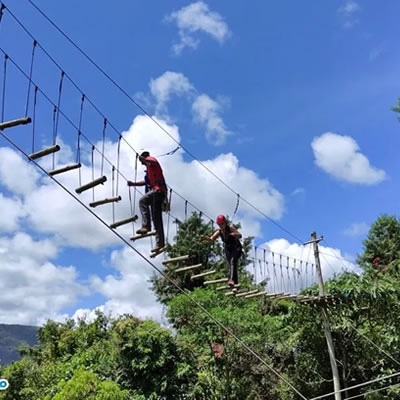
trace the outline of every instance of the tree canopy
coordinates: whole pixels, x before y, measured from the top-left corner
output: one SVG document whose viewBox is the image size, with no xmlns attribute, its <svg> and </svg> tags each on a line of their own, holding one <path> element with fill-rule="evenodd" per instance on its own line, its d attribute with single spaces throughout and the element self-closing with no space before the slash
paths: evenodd
<svg viewBox="0 0 400 400">
<path fill-rule="evenodd" d="M 142 400 L 170 399 L 245 400 L 271 399 L 292 400 L 300 398 L 284 381 L 290 381 L 307 399 L 332 391 L 332 381 L 328 354 L 322 326 L 320 307 L 282 300 L 237 298 L 203 285 L 201 280 L 190 280 L 190 272 L 181 274 L 174 272 L 181 264 L 166 266 L 166 272 L 186 291 L 180 292 L 162 276 L 152 277 L 152 285 L 158 299 L 165 306 L 168 328 L 149 320 L 143 321 L 129 314 L 114 319 L 99 312 L 95 321 L 49 321 L 38 329 L 38 346 L 19 348 L 23 359 L 1 369 L 0 373 L 11 382 L 9 389 L 0 393 L 0 399 L 25 400 L 125 399 Z M 335 304 L 327 308 L 330 321 L 342 387 L 347 387 L 396 372 L 400 367 L 400 280 L 398 271 L 400 260 L 400 221 L 394 216 L 382 215 L 372 225 L 357 260 L 364 273 L 345 272 L 329 280 L 324 287 L 336 299 Z M 188 264 L 202 263 L 201 271 L 217 269 L 216 277 L 226 277 L 227 269 L 221 245 L 198 241 L 199 234 L 211 234 L 212 226 L 205 224 L 198 214 L 194 214 L 180 225 L 175 242 L 169 249 L 169 258 L 189 254 Z M 248 290 L 252 288 L 252 277 L 246 268 L 249 242 L 248 237 L 245 241 L 245 254 L 240 265 L 240 281 Z M 365 396 L 370 400 L 400 400 L 399 386 Z M 354 396 L 388 385 L 387 380 L 376 384 L 347 391 L 344 397 Z M 237 337 L 263 359 L 263 363 L 247 350 L 231 333 Z M 317 286 L 306 289 L 303 294 L 318 294 Z M 192 302 L 200 303 L 206 313 Z"/>
</svg>

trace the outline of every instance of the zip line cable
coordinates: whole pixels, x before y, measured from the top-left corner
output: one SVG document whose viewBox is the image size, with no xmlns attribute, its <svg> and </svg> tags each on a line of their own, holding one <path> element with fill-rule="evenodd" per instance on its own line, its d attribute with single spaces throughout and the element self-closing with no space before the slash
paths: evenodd
<svg viewBox="0 0 400 400">
<path fill-rule="evenodd" d="M 73 194 L 69 189 L 52 176 L 39 164 L 35 160 L 31 160 L 35 165 L 38 168 L 55 182 L 60 187 L 78 202 L 98 220 L 134 251 L 140 257 L 150 265 L 155 270 L 167 280 L 194 304 L 206 314 L 212 321 L 226 332 L 244 348 L 264 365 L 295 392 L 304 400 L 308 400 L 305 396 L 300 393 L 292 384 L 270 365 L 257 353 L 252 349 L 230 329 L 216 318 L 203 306 L 188 293 L 183 289 L 171 278 L 152 262 L 149 260 L 138 250 L 120 234 L 115 230 L 111 229 L 107 222 L 105 221 L 94 212 L 84 203 L 76 197 Z M 14 141 L 1 131 L 0 132 L 1 136 L 28 159 L 29 159 L 29 155 L 22 150 Z"/>
<path fill-rule="evenodd" d="M 12 63 L 19 72 L 35 86 L 35 93 L 40 93 L 49 103 L 53 108 L 53 117 L 57 119 L 57 115 L 63 116 L 68 123 L 78 132 L 78 148 L 77 157 L 80 163 L 80 137 L 84 138 L 91 147 L 92 152 L 95 150 L 102 158 L 102 164 L 104 159 L 109 164 L 111 168 L 115 168 L 117 175 L 122 177 L 126 182 L 129 179 L 105 156 L 103 151 L 97 148 L 97 147 L 82 130 L 83 108 L 84 102 L 88 99 L 87 96 L 82 93 L 80 104 L 79 121 L 78 126 L 69 118 L 58 104 L 55 104 L 50 98 L 22 69 L 0 46 L 0 50 L 4 55 L 6 60 Z M 192 203 L 188 201 L 190 205 L 205 216 L 211 221 L 214 220 L 206 214 Z M 187 200 L 173 189 L 171 190 L 183 200 Z M 104 125 L 111 126 L 108 119 L 104 118 Z M 135 187 L 135 193 L 137 192 L 142 193 Z M 124 140 L 120 134 L 118 139 Z M 266 249 L 268 252 L 272 253 L 272 250 Z M 63 77 L 67 76 L 64 72 Z M 177 218 L 171 214 L 174 219 Z M 103 163 L 101 168 L 104 168 Z M 81 173 L 80 169 L 78 173 Z M 261 246 L 260 249 L 264 249 Z M 103 131 L 104 133 L 104 126 Z"/>
<path fill-rule="evenodd" d="M 2 8 L 6 10 L 33 41 L 35 47 L 38 46 L 46 55 L 60 70 L 63 77 L 67 78 L 70 83 L 74 86 L 94 109 L 99 113 L 118 136 L 119 140 L 123 140 L 128 146 L 133 151 L 137 154 L 139 154 L 123 136 L 119 133 L 120 131 L 114 126 L 91 100 L 83 92 L 79 87 L 65 71 L 61 67 L 57 62 L 47 51 L 34 37 L 18 18 L 15 15 L 11 10 L 2 3 Z M 180 148 L 187 152 L 194 160 L 202 165 L 206 169 L 216 178 L 235 194 L 237 201 L 234 213 L 235 216 L 239 203 L 240 199 L 257 211 L 262 215 L 294 238 L 299 242 L 303 242 L 289 231 L 272 219 L 248 201 L 242 197 L 221 179 L 217 176 L 205 165 L 180 144 L 153 118 L 143 109 L 141 110 L 151 119 L 175 141 L 178 145 L 178 147 L 171 151 L 165 154 L 166 155 L 175 153 Z M 200 209 L 191 204 L 196 209 L 201 213 L 205 215 Z M 85 138 L 88 142 L 92 144 L 86 136 Z M 180 197 L 182 197 L 174 190 L 175 193 Z M 212 217 L 207 216 L 211 221 Z M 37 7 L 31 2 L 32 6 Z M 19 68 L 24 73 L 25 77 L 27 75 Z M 100 71 L 104 74 L 106 72 Z"/>
<path fill-rule="evenodd" d="M 166 134 L 179 146 L 188 154 L 192 157 L 192 159 L 198 163 L 228 189 L 237 196 L 238 194 L 235 190 L 209 168 L 190 151 L 175 139 L 166 128 L 165 128 L 154 118 L 131 96 L 108 74 L 90 57 L 71 39 L 38 7 L 30 0 L 26 0 L 57 30 L 61 34 L 100 72 L 116 87 L 142 112 Z M 295 239 L 301 243 L 305 242 L 299 238 L 270 217 L 249 201 L 243 197 L 241 197 L 242 201 L 267 219 L 272 223 Z M 6 8 L 10 13 L 10 11 Z"/>
</svg>

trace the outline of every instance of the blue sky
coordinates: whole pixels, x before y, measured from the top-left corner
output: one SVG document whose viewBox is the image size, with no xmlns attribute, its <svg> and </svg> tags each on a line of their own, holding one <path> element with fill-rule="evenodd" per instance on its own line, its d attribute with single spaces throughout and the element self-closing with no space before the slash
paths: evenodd
<svg viewBox="0 0 400 400">
<path fill-rule="evenodd" d="M 46 0 L 36 0 L 36 4 L 180 142 L 244 197 L 295 236 L 307 241 L 313 229 L 326 237 L 325 250 L 352 259 L 362 250 L 362 241 L 370 224 L 382 213 L 398 214 L 397 185 L 399 174 L 397 150 L 400 144 L 399 122 L 390 108 L 400 95 L 399 69 L 400 57 L 397 48 L 399 4 L 395 2 L 341 1 L 303 3 L 254 1 L 251 5 L 226 1 L 216 3 L 171 1 L 158 3 L 123 1 L 112 4 L 92 0 L 63 3 Z M 49 317 L 62 318 L 101 307 L 110 312 L 124 311 L 159 319 L 160 309 L 147 288 L 146 280 L 152 271 L 74 202 L 15 153 L 3 138 L 1 139 L 0 200 L 7 217 L 0 232 L 4 284 L 16 288 L 15 295 L 7 294 L 0 302 L 0 322 L 40 323 Z M 155 155 L 174 149 L 175 144 L 74 49 L 26 0 L 6 5 L 81 89 L 135 149 L 147 148 Z M 181 151 L 160 159 L 169 184 L 207 214 L 233 213 L 237 198 Z M 256 244 L 301 259 L 308 252 L 299 247 L 291 236 L 241 203 L 236 220 L 242 223 L 244 233 L 256 236 Z M 25 71 L 29 71 L 32 42 L 6 11 L 0 27 L 0 45 Z M 10 67 L 7 78 L 6 119 L 22 116 L 26 101 L 27 82 Z M 59 72 L 39 49 L 35 55 L 33 79 L 56 103 Z M 38 103 L 37 146 L 47 145 L 51 142 L 52 108 L 42 98 Z M 61 117 L 58 131 L 65 151 L 56 158 L 59 164 L 73 162 L 77 132 Z M 79 118 L 80 95 L 69 82 L 64 82 L 61 108 L 77 126 Z M 88 107 L 84 111 L 82 130 L 95 144 L 100 144 L 103 118 Z M 25 127 L 6 132 L 28 152 L 31 147 L 32 127 Z M 121 169 L 133 179 L 134 153 L 122 147 Z M 114 160 L 118 137 L 108 130 L 106 152 Z M 84 177 L 91 178 L 90 148 L 83 144 Z M 118 217 L 124 218 L 129 208 L 126 187 L 121 184 L 121 194 L 125 201 L 117 210 Z M 60 180 L 72 189 L 76 186 L 77 174 L 71 172 Z M 49 275 L 32 286 L 27 283 L 36 270 Z M 324 269 L 340 271 L 344 263 L 333 258 Z M 176 199 L 173 204 L 174 215 L 183 216 L 183 203 Z M 20 240 L 27 245 L 17 258 L 13 252 Z M 109 195 L 111 188 L 106 185 L 95 196 Z M 99 212 L 106 219 L 111 217 L 111 207 Z M 150 243 L 146 242 L 137 247 L 148 254 Z M 29 258 L 31 262 L 31 276 L 23 266 Z M 31 300 L 40 293 L 40 301 L 33 308 Z M 31 257 L 31 247 L 44 251 Z M 41 164 L 50 169 L 51 156 Z M 127 237 L 132 227 L 120 230 Z M 92 200 L 89 194 L 82 197 L 84 201 Z M 26 297 L 26 304 L 22 304 L 18 297 Z"/>
</svg>

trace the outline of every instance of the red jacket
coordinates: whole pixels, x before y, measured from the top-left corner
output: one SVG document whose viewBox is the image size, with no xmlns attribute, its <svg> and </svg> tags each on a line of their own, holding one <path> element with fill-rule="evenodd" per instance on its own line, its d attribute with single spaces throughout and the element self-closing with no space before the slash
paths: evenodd
<svg viewBox="0 0 400 400">
<path fill-rule="evenodd" d="M 157 164 L 148 164 L 146 163 L 147 174 L 149 182 L 151 189 L 155 190 L 159 190 L 165 192 L 167 191 L 167 189 L 162 169 L 156 158 L 149 156 L 145 158 L 147 162 L 147 160 L 155 162 Z"/>
</svg>

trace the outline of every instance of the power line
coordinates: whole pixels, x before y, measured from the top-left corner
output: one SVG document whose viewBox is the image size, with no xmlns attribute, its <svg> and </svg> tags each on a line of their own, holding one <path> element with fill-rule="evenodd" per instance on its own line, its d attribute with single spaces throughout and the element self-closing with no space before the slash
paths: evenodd
<svg viewBox="0 0 400 400">
<path fill-rule="evenodd" d="M 396 383 L 396 384 L 389 385 L 384 387 L 373 390 L 357 395 L 345 398 L 344 400 L 348 400 L 357 398 L 369 395 L 370 394 L 378 392 L 389 389 L 390 388 L 400 385 L 400 383 Z"/>
<path fill-rule="evenodd" d="M 256 358 L 280 379 L 294 391 L 304 400 L 308 400 L 305 396 L 300 393 L 292 384 L 270 365 L 257 353 L 253 350 L 231 330 L 222 323 L 209 312 L 186 291 L 179 286 L 175 281 L 166 274 L 152 262 L 146 258 L 146 257 L 121 235 L 117 231 L 112 229 L 105 221 L 94 212 L 84 203 L 79 199 L 73 195 L 71 191 L 52 176 L 39 164 L 35 160 L 31 160 L 35 165 L 38 168 L 55 182 L 59 186 L 65 191 L 83 207 L 127 245 L 133 250 L 155 270 L 167 280 L 194 304 L 199 308 L 216 324 L 226 332 L 240 344 L 245 349 Z M 0 133 L 3 137 L 7 141 L 27 158 L 29 159 L 29 155 L 22 150 L 16 143 L 1 131 Z"/>
<path fill-rule="evenodd" d="M 386 376 L 378 378 L 362 383 L 349 387 L 342 389 L 341 390 L 336 392 L 332 392 L 327 394 L 312 398 L 309 400 L 317 400 L 325 398 L 333 395 L 336 393 L 342 392 L 353 389 L 368 385 L 369 384 L 373 383 L 392 378 L 392 377 L 399 376 L 400 372 L 398 372 L 393 374 Z"/>
</svg>

